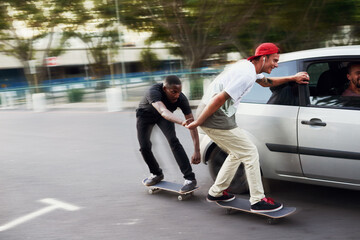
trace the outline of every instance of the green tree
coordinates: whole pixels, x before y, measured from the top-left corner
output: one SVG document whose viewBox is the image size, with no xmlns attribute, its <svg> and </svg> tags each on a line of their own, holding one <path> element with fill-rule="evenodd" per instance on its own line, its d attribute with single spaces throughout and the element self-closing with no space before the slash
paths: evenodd
<svg viewBox="0 0 360 240">
<path fill-rule="evenodd" d="M 330 44 L 335 35 L 342 37 L 344 26 L 350 26 L 350 32 L 346 33 L 353 40 L 343 44 L 353 44 L 359 41 L 359 0 L 296 0 L 292 1 L 286 0 L 226 0 L 222 1 L 208 0 L 123 0 L 121 6 L 122 22 L 129 28 L 140 31 L 148 31 L 152 33 L 151 41 L 159 40 L 168 43 L 173 48 L 174 52 L 180 54 L 185 60 L 186 65 L 191 68 L 199 67 L 202 61 L 212 55 L 235 50 L 241 53 L 245 57 L 253 53 L 254 49 L 259 43 L 269 41 L 278 43 L 284 52 L 325 46 L 325 42 Z"/>
<path fill-rule="evenodd" d="M 288 52 L 292 51 L 322 47 L 329 45 L 345 45 L 358 43 L 359 37 L 358 32 L 359 20 L 359 0 L 296 0 L 292 1 L 284 0 L 275 0 L 271 1 L 263 1 L 259 4 L 255 14 L 256 17 L 245 26 L 240 29 L 234 45 L 239 52 L 244 56 L 252 55 L 256 46 L 263 42 L 274 42 L 278 44 L 283 52 Z M 335 39 L 343 41 L 334 41 Z"/>
<path fill-rule="evenodd" d="M 119 25 L 117 19 L 115 4 L 115 0 L 92 0 L 92 6 L 87 9 L 87 14 L 92 17 L 90 18 L 76 28 L 71 29 L 71 31 L 67 31 L 65 34 L 67 38 L 74 37 L 78 38 L 86 45 L 88 53 L 89 62 L 92 62 L 91 69 L 92 75 L 99 78 L 109 73 L 108 63 L 113 68 L 113 57 L 117 54 L 122 42 L 122 35 L 119 30 Z"/>
<path fill-rule="evenodd" d="M 83 9 L 83 0 L 2 0 L 0 4 L 0 51 L 10 56 L 17 58 L 23 65 L 26 70 L 29 62 L 27 61 L 35 59 L 36 50 L 34 47 L 35 43 L 41 39 L 48 37 L 49 40 L 47 45 L 44 49 L 43 59 L 49 56 L 55 31 L 59 32 L 63 29 L 72 27 L 82 23 L 85 16 Z M 29 85 L 37 85 L 37 81 L 26 71 L 26 75 Z"/>
<path fill-rule="evenodd" d="M 146 48 L 148 49 L 144 49 L 141 53 L 141 62 L 144 69 L 146 71 L 150 72 L 156 69 L 159 65 L 159 60 L 157 56 L 154 52 L 152 52 L 150 48 Z"/>
<path fill-rule="evenodd" d="M 271 9 L 276 14 L 268 14 L 268 21 L 270 24 L 261 32 L 265 32 L 264 36 L 265 40 L 277 41 L 285 52 L 320 47 L 326 47 L 325 43 L 331 41 L 334 35 L 341 32 L 342 27 L 349 25 L 357 25 L 353 18 L 360 12 L 355 7 L 356 0 L 313 0 L 293 1 L 277 0 L 271 6 L 268 2 L 266 7 L 261 9 Z"/>
<path fill-rule="evenodd" d="M 122 21 L 128 28 L 139 31 L 148 31 L 152 33 L 151 41 L 159 40 L 170 44 L 173 48 L 175 53 L 179 54 L 184 58 L 186 66 L 190 68 L 196 68 L 200 67 L 203 60 L 208 58 L 212 55 L 220 52 L 232 45 L 240 29 L 244 26 L 249 23 L 258 6 L 259 0 L 226 0 L 222 1 L 212 0 L 126 0 L 121 2 L 121 11 Z"/>
</svg>

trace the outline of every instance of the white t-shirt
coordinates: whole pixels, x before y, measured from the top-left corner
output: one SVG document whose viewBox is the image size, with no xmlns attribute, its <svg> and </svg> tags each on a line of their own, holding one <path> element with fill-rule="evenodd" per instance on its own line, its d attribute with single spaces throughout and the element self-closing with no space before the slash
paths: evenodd
<svg viewBox="0 0 360 240">
<path fill-rule="evenodd" d="M 198 109 L 199 114 L 208 103 L 209 103 L 213 96 L 223 91 L 229 94 L 230 98 L 211 116 L 202 124 L 202 126 L 219 129 L 231 129 L 236 127 L 235 118 L 236 109 L 242 97 L 250 91 L 257 79 L 261 79 L 265 76 L 261 74 L 256 74 L 255 66 L 249 61 L 245 60 L 241 60 L 229 66 L 219 75 L 215 79 L 209 86 L 203 97 Z"/>
</svg>

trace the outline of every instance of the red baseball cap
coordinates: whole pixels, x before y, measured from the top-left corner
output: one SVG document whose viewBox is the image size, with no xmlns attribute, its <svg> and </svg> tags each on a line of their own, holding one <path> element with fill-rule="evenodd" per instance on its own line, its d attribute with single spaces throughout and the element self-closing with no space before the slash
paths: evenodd
<svg viewBox="0 0 360 240">
<path fill-rule="evenodd" d="M 256 48 L 255 55 L 248 58 L 246 59 L 248 60 L 252 60 L 257 57 L 259 56 L 268 55 L 281 52 L 280 51 L 279 49 L 275 44 L 271 43 L 262 43 Z"/>
</svg>

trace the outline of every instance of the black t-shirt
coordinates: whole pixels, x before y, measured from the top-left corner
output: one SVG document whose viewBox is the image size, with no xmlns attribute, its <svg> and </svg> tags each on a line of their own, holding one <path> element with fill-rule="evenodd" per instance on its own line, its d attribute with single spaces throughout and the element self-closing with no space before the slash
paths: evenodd
<svg viewBox="0 0 360 240">
<path fill-rule="evenodd" d="M 165 92 L 163 90 L 163 83 L 157 83 L 150 87 L 145 93 L 145 95 L 139 104 L 138 110 L 145 111 L 145 112 L 154 114 L 156 116 L 160 116 L 160 115 L 156 109 L 152 106 L 152 103 L 159 101 L 163 102 L 169 111 L 173 112 L 179 107 L 182 111 L 184 115 L 187 115 L 191 113 L 191 110 L 188 99 L 186 97 L 183 93 L 180 93 L 180 95 L 178 99 L 175 103 L 171 103 L 168 99 Z"/>
</svg>

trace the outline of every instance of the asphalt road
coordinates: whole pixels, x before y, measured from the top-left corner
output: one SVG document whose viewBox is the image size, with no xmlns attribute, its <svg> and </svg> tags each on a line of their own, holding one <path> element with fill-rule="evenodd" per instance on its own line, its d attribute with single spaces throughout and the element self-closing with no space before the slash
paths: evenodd
<svg viewBox="0 0 360 240">
<path fill-rule="evenodd" d="M 28 111 L 1 111 L 0 119 L 0 240 L 65 240 L 164 239 L 309 239 L 360 239 L 360 206 L 357 202 L 360 196 L 360 192 L 347 190 L 276 181 L 269 181 L 271 191 L 270 196 L 286 205 L 298 207 L 297 213 L 279 221 L 277 225 L 268 225 L 264 217 L 239 212 L 228 216 L 225 210 L 214 204 L 206 202 L 205 197 L 212 182 L 206 165 L 201 164 L 194 167 L 200 188 L 192 198 L 179 202 L 176 194 L 164 192 L 150 195 L 140 181 L 148 175 L 148 171 L 140 156 L 136 135 L 134 111 L 111 113 L 96 110 L 66 111 L 62 109 L 43 113 L 35 113 Z M 167 145 L 160 132 L 155 130 L 153 137 L 153 147 L 165 174 L 165 179 L 181 183 L 183 180 Z M 178 136 L 183 143 L 188 154 L 192 155 L 192 142 L 188 130 L 178 126 Z"/>
</svg>

